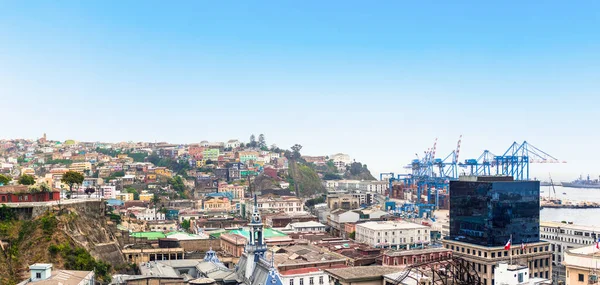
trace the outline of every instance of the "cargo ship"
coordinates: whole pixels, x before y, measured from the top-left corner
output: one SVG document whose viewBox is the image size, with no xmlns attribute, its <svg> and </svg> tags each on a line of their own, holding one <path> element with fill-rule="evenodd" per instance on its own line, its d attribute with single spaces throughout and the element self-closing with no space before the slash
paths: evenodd
<svg viewBox="0 0 600 285">
<path fill-rule="evenodd" d="M 595 188 L 600 189 L 600 180 L 597 179 L 593 180 L 591 180 L 588 174 L 587 179 L 583 179 L 580 175 L 580 178 L 571 182 L 563 182 L 561 183 L 563 187 L 580 188 Z"/>
</svg>

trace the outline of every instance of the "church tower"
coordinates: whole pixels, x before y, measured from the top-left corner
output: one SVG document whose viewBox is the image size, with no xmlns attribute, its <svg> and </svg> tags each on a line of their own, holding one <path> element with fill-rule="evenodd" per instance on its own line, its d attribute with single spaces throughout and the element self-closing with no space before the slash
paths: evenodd
<svg viewBox="0 0 600 285">
<path fill-rule="evenodd" d="M 257 197 L 255 194 L 254 199 L 254 207 L 252 216 L 251 221 L 248 225 L 250 228 L 250 237 L 248 245 L 246 249 L 248 253 L 254 253 L 254 262 L 258 262 L 260 258 L 264 257 L 267 248 L 264 242 L 263 231 L 263 226 L 257 202 Z"/>
</svg>

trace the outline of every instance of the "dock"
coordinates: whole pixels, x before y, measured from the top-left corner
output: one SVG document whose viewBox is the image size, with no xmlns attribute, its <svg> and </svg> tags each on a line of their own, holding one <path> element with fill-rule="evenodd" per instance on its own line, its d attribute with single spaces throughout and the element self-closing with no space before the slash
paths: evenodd
<svg viewBox="0 0 600 285">
<path fill-rule="evenodd" d="M 600 203 L 594 202 L 587 202 L 585 201 L 573 203 L 573 202 L 567 200 L 555 199 L 551 199 L 547 200 L 545 199 L 541 201 L 540 202 L 540 209 L 547 208 L 555 208 L 578 209 L 589 209 L 600 208 Z"/>
</svg>

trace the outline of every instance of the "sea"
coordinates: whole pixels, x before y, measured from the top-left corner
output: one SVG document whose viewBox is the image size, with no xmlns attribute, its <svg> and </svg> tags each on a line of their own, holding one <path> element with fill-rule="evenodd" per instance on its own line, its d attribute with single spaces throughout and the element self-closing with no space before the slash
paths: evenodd
<svg viewBox="0 0 600 285">
<path fill-rule="evenodd" d="M 540 217 L 541 221 L 550 221 L 561 222 L 563 221 L 572 222 L 577 225 L 592 226 L 600 227 L 600 208 L 586 209 L 574 209 L 552 208 L 545 208 L 540 211 Z M 540 186 L 540 196 L 546 197 L 550 194 L 553 199 L 555 197 L 564 200 L 568 200 L 574 203 L 582 201 L 595 202 L 600 203 L 600 189 L 570 188 L 569 187 L 555 186 L 556 196 L 555 196 L 551 186 Z"/>
</svg>

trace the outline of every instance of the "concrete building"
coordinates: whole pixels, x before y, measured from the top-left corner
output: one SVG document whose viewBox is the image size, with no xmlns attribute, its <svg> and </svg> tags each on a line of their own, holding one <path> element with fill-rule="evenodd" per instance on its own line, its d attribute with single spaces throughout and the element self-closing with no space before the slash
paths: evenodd
<svg viewBox="0 0 600 285">
<path fill-rule="evenodd" d="M 270 212 L 282 212 L 290 214 L 304 213 L 304 202 L 298 198 L 294 197 L 270 197 L 266 198 L 258 198 L 258 208 L 261 213 Z M 250 210 L 249 206 L 246 210 Z"/>
<path fill-rule="evenodd" d="M 361 181 L 359 184 L 359 189 L 363 192 L 372 192 L 384 195 L 388 190 L 389 188 L 389 182 L 383 181 L 378 181 L 374 180 L 376 181 Z"/>
<path fill-rule="evenodd" d="M 552 284 L 552 281 L 546 278 L 537 277 L 533 277 L 529 276 L 529 270 L 527 266 L 513 264 L 509 265 L 508 263 L 500 263 L 495 269 L 494 275 L 495 285 L 535 285 Z"/>
<path fill-rule="evenodd" d="M 29 266 L 30 278 L 17 284 L 20 285 L 32 284 L 47 285 L 95 285 L 95 275 L 94 271 L 59 270 L 54 271 L 52 270 L 53 264 L 48 264 L 37 263 Z"/>
<path fill-rule="evenodd" d="M 318 222 L 312 221 L 308 221 L 306 222 L 302 222 L 290 223 L 284 230 L 284 232 L 299 232 L 312 233 L 325 232 L 326 225 L 325 227 L 325 225 Z"/>
<path fill-rule="evenodd" d="M 327 273 L 323 270 L 319 268 L 315 267 L 306 268 L 292 269 L 284 271 L 280 271 L 281 278 L 284 285 L 329 285 L 329 278 Z"/>
<path fill-rule="evenodd" d="M 396 266 L 403 267 L 418 263 L 452 256 L 452 251 L 448 249 L 442 248 L 429 248 L 427 249 L 403 250 L 389 250 L 383 253 L 382 258 L 381 256 L 382 265 L 387 266 Z"/>
<path fill-rule="evenodd" d="M 566 277 L 565 268 L 562 264 L 564 260 L 564 255 L 567 250 L 588 245 L 593 245 L 600 236 L 600 227 L 583 226 L 556 222 L 540 222 L 540 238 L 550 243 L 552 255 L 553 273 L 554 280 L 565 281 Z"/>
<path fill-rule="evenodd" d="M 326 200 L 328 207 L 331 211 L 338 209 L 351 210 L 359 208 L 361 204 L 359 198 L 352 195 L 346 194 L 336 194 L 332 195 L 328 195 Z"/>
<path fill-rule="evenodd" d="M 398 269 L 393 267 L 377 266 L 361 266 L 359 267 L 353 267 L 330 269 L 325 269 L 325 270 L 329 276 L 329 284 L 346 285 L 383 285 L 384 275 L 390 274 L 398 272 Z"/>
<path fill-rule="evenodd" d="M 331 227 L 331 231 L 332 235 L 336 236 L 340 236 L 344 232 L 344 228 L 346 223 L 355 223 L 360 220 L 360 215 L 353 211 L 349 211 L 341 209 L 331 211 L 327 218 L 327 224 Z"/>
<path fill-rule="evenodd" d="M 355 240 L 358 242 L 367 244 L 373 247 L 380 248 L 408 249 L 417 247 L 421 247 L 430 243 L 430 233 L 429 227 L 404 221 L 382 221 L 378 222 L 368 222 L 355 225 Z"/>
<path fill-rule="evenodd" d="M 137 263 L 135 264 L 150 262 L 148 261 L 169 260 L 179 260 L 184 259 L 185 252 L 183 248 L 179 247 L 180 248 L 140 248 L 142 249 L 129 248 L 123 249 L 122 252 L 126 259 L 130 263 Z"/>
<path fill-rule="evenodd" d="M 564 261 L 561 263 L 565 266 L 566 276 L 566 285 L 585 284 L 599 284 L 600 264 L 598 261 L 600 258 L 600 250 L 594 245 L 571 249 L 564 251 Z"/>
</svg>

